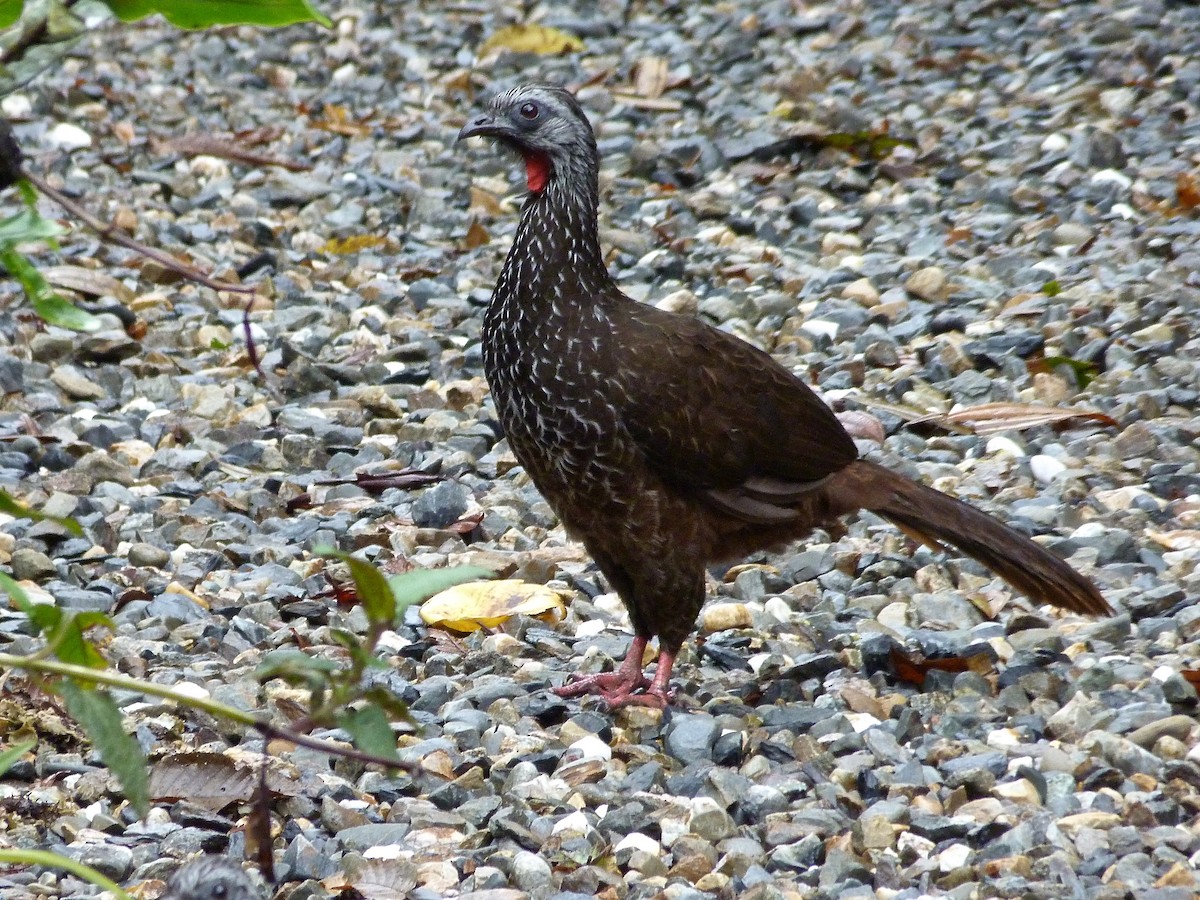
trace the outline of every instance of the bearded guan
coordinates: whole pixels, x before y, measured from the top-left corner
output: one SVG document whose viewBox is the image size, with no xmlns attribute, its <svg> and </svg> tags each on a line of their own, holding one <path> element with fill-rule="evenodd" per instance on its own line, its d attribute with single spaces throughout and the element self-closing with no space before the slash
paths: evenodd
<svg viewBox="0 0 1200 900">
<path fill-rule="evenodd" d="M 512 451 L 572 536 L 580 539 L 629 612 L 635 634 L 628 656 L 616 671 L 576 678 L 556 691 L 563 696 L 597 693 L 610 707 L 669 704 L 671 667 L 705 600 L 705 565 L 792 541 L 859 509 L 872 510 L 930 546 L 952 545 L 990 568 L 1031 599 L 1081 613 L 1111 613 L 1096 586 L 1033 541 L 968 505 L 864 459 L 834 413 L 796 376 L 750 344 L 696 320 L 634 301 L 621 292 L 605 266 L 598 235 L 598 151 L 592 127 L 573 95 L 556 85 L 528 84 L 500 94 L 463 127 L 458 137 L 487 136 L 517 151 L 525 162 L 528 192 L 514 239 L 485 315 L 482 333 L 483 362 L 498 414 Z M 661 646 L 653 681 L 643 674 L 643 651 L 656 635 Z"/>
</svg>

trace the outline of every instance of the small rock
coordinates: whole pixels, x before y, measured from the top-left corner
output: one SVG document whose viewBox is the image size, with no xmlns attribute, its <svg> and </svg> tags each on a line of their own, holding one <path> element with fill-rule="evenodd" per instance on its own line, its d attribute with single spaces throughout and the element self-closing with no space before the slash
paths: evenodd
<svg viewBox="0 0 1200 900">
<path fill-rule="evenodd" d="M 905 280 L 904 287 L 907 292 L 920 299 L 932 302 L 942 301 L 947 295 L 947 278 L 945 272 L 938 266 L 927 266 L 914 272 Z"/>
<path fill-rule="evenodd" d="M 685 764 L 711 759 L 714 744 L 720 733 L 720 726 L 714 717 L 701 714 L 679 714 L 673 716 L 664 740 L 665 749 L 672 756 Z"/>
<path fill-rule="evenodd" d="M 57 569 L 52 559 L 40 551 L 26 547 L 13 551 L 10 561 L 13 577 L 19 581 L 26 580 L 36 582 L 40 582 L 57 575 Z"/>
</svg>

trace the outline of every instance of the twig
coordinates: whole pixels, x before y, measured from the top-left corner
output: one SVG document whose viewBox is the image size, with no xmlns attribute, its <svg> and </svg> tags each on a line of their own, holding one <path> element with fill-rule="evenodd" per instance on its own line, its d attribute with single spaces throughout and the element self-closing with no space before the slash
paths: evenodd
<svg viewBox="0 0 1200 900">
<path fill-rule="evenodd" d="M 181 261 L 172 255 L 142 243 L 128 236 L 111 224 L 106 223 L 94 216 L 84 208 L 51 186 L 41 177 L 27 171 L 22 174 L 39 190 L 105 239 L 155 261 L 170 270 L 189 280 L 215 290 L 254 295 L 254 286 L 236 284 L 211 277 L 195 267 Z"/>
<path fill-rule="evenodd" d="M 253 714 L 209 699 L 175 691 L 169 687 L 108 671 L 47 659 L 17 656 L 0 653 L 0 669 L 17 668 L 62 676 L 162 698 L 205 711 L 212 715 L 252 727 L 265 737 L 281 739 L 322 752 L 388 768 L 410 770 L 416 769 L 412 763 L 375 755 L 349 747 L 298 733 L 271 723 Z"/>
</svg>

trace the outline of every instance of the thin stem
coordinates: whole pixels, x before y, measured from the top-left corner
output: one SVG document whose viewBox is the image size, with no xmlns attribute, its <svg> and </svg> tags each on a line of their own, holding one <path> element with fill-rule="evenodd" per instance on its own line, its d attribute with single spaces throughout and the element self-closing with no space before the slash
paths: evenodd
<svg viewBox="0 0 1200 900">
<path fill-rule="evenodd" d="M 267 739 L 276 738 L 322 752 L 392 769 L 412 770 L 415 766 L 411 763 L 380 756 L 342 745 L 312 737 L 274 724 L 255 715 L 218 702 L 177 691 L 169 687 L 137 679 L 117 673 L 51 660 L 0 654 L 0 668 L 17 668 L 93 682 L 107 686 L 164 698 L 252 727 Z"/>
<path fill-rule="evenodd" d="M 101 888 L 112 893 L 117 900 L 132 900 L 131 896 L 118 885 L 95 869 L 76 860 L 47 851 L 31 849 L 11 850 L 0 849 L 0 863 L 22 865 L 35 865 L 64 870 Z"/>
<path fill-rule="evenodd" d="M 254 294 L 253 286 L 236 284 L 211 277 L 200 270 L 159 249 L 148 246 L 130 237 L 114 226 L 94 216 L 86 209 L 47 183 L 42 177 L 23 170 L 22 175 L 40 191 L 96 232 L 105 240 L 134 251 L 157 262 L 161 265 L 185 278 L 214 290 L 247 294 Z"/>
</svg>

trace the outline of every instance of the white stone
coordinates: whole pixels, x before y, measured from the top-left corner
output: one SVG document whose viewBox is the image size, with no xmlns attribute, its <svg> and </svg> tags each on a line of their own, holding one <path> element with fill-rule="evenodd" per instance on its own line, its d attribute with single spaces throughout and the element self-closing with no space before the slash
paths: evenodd
<svg viewBox="0 0 1200 900">
<path fill-rule="evenodd" d="M 66 151 L 71 151 L 85 148 L 91 146 L 92 142 L 91 136 L 81 128 L 70 123 L 59 123 L 47 131 L 43 136 L 42 141 L 49 148 Z"/>
<path fill-rule="evenodd" d="M 990 438 L 986 445 L 986 454 L 999 453 L 1006 454 L 1018 458 L 1022 457 L 1026 455 L 1024 448 L 1011 438 L 1003 436 L 998 436 Z"/>
<path fill-rule="evenodd" d="M 1134 181 L 1131 178 L 1118 170 L 1110 169 L 1103 169 L 1095 172 L 1091 177 L 1093 184 L 1113 184 L 1117 185 L 1124 190 L 1130 189 Z"/>
<path fill-rule="evenodd" d="M 1070 140 L 1065 136 L 1058 133 L 1054 133 L 1047 136 L 1043 141 L 1041 145 L 1041 151 L 1048 153 L 1059 153 L 1064 152 L 1070 147 Z"/>
<path fill-rule="evenodd" d="M 939 868 L 944 872 L 952 872 L 965 866 L 973 851 L 968 845 L 960 843 L 954 843 L 944 850 L 937 856 Z"/>
<path fill-rule="evenodd" d="M 988 746 L 998 749 L 1009 749 L 1014 748 L 1020 744 L 1020 735 L 1013 729 L 1004 728 L 990 731 L 986 740 Z"/>
<path fill-rule="evenodd" d="M 581 810 L 566 815 L 552 826 L 552 834 L 559 834 L 564 833 L 579 835 L 588 835 L 593 829 L 586 815 Z"/>
<path fill-rule="evenodd" d="M 570 749 L 578 752 L 581 759 L 592 759 L 609 760 L 613 757 L 611 747 L 603 740 L 596 735 L 592 734 L 579 739 L 570 745 Z"/>
<path fill-rule="evenodd" d="M 0 109 L 6 118 L 13 120 L 18 120 L 30 117 L 32 113 L 32 104 L 28 96 L 23 94 L 10 94 L 0 99 Z"/>
<path fill-rule="evenodd" d="M 837 323 L 827 320 L 815 319 L 811 319 L 805 321 L 801 326 L 802 330 L 817 336 L 824 336 L 835 340 L 839 327 Z"/>
<path fill-rule="evenodd" d="M 1066 465 L 1059 460 L 1051 456 L 1043 454 L 1039 454 L 1030 458 L 1030 468 L 1035 479 L 1039 482 L 1044 484 L 1053 481 L 1067 469 Z"/>
<path fill-rule="evenodd" d="M 876 619 L 880 624 L 896 632 L 904 632 L 908 630 L 907 619 L 908 603 L 901 601 L 895 601 L 887 605 L 877 614 Z"/>
<path fill-rule="evenodd" d="M 661 852 L 661 846 L 658 841 L 647 835 L 639 832 L 630 832 L 614 847 L 614 853 L 627 849 L 638 850 L 655 856 Z"/>
</svg>

